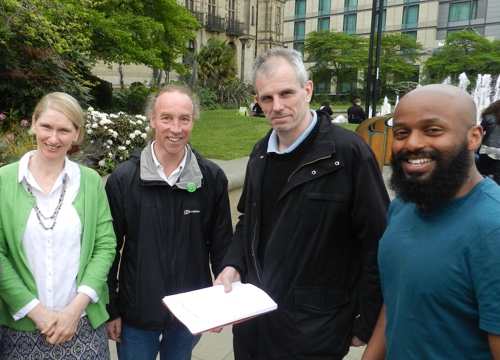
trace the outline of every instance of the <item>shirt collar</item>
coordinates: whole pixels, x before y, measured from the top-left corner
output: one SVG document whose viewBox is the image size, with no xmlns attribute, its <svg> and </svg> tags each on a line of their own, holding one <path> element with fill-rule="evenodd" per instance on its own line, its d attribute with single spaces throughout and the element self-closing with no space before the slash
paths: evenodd
<svg viewBox="0 0 500 360">
<path fill-rule="evenodd" d="M 22 182 L 24 178 L 28 179 L 28 164 L 31 157 L 35 155 L 37 151 L 33 150 L 28 152 L 20 159 L 19 164 L 18 178 L 18 182 Z M 68 179 L 75 178 L 78 170 L 78 165 L 70 160 L 65 156 L 65 164 L 62 173 L 67 175 Z"/>
<path fill-rule="evenodd" d="M 272 131 L 269 139 L 268 144 L 267 152 L 272 153 L 283 154 L 292 152 L 296 148 L 300 145 L 305 138 L 310 134 L 317 122 L 317 115 L 315 111 L 311 110 L 310 111 L 313 116 L 311 123 L 308 127 L 295 141 L 292 145 L 282 152 L 279 151 L 278 137 L 275 130 Z"/>
<path fill-rule="evenodd" d="M 158 160 L 155 154 L 154 145 L 155 141 L 152 141 L 151 146 L 152 157 L 157 170 L 162 173 L 163 173 L 164 169 L 163 167 Z M 183 158 L 179 165 L 174 172 L 179 172 L 180 174 L 184 168 L 186 163 L 188 148 L 187 150 L 187 146 L 185 149 L 185 153 Z"/>
</svg>

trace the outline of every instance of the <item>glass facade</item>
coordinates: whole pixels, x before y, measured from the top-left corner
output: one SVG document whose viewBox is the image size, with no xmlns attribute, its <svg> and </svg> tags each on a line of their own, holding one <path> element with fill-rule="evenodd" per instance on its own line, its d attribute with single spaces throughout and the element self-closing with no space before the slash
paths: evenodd
<svg viewBox="0 0 500 360">
<path fill-rule="evenodd" d="M 343 31 L 346 33 L 351 35 L 356 34 L 356 32 L 357 14 L 346 14 L 345 16 L 344 14 Z"/>
<path fill-rule="evenodd" d="M 325 18 L 320 18 L 318 19 L 318 23 L 317 30 L 320 31 L 325 30 L 329 30 L 330 28 L 330 17 L 323 17 Z"/>
<path fill-rule="evenodd" d="M 306 0 L 296 0 L 295 5 L 295 17 L 296 19 L 301 18 L 305 18 L 306 12 Z"/>
<path fill-rule="evenodd" d="M 468 1 L 450 4 L 449 22 L 460 21 L 465 21 L 473 19 L 476 19 L 477 15 L 477 0 L 472 1 Z"/>
<path fill-rule="evenodd" d="M 305 21 L 296 21 L 294 24 L 294 41 L 303 41 L 305 38 Z"/>
<path fill-rule="evenodd" d="M 331 1 L 329 0 L 319 0 L 318 9 L 318 13 L 320 16 L 323 15 L 328 15 L 330 14 L 331 6 Z"/>
<path fill-rule="evenodd" d="M 344 3 L 344 11 L 346 12 L 357 11 L 358 0 L 345 0 Z"/>
<path fill-rule="evenodd" d="M 417 28 L 418 22 L 419 9 L 419 5 L 411 5 L 409 6 L 405 6 L 403 9 L 402 29 L 410 29 Z"/>
</svg>

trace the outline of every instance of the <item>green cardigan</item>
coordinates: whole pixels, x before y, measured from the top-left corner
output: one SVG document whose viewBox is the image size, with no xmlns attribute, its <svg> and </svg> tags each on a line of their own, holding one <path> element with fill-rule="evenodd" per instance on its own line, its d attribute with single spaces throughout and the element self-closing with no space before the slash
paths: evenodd
<svg viewBox="0 0 500 360">
<path fill-rule="evenodd" d="M 0 259 L 3 269 L 2 277 L 0 281 L 0 324 L 19 330 L 30 331 L 35 330 L 35 324 L 27 316 L 15 322 L 12 316 L 34 299 L 39 298 L 35 280 L 30 270 L 22 242 L 22 238 L 35 198 L 27 192 L 18 180 L 19 162 L 0 167 Z M 88 286 L 96 291 L 99 299 L 97 303 L 90 302 L 86 309 L 87 314 L 92 326 L 96 328 L 107 320 L 108 316 L 105 307 L 109 300 L 107 281 L 107 276 L 116 253 L 116 239 L 114 234 L 109 206 L 101 178 L 94 170 L 80 166 L 81 176 L 81 181 L 78 193 L 73 204 L 79 215 L 82 225 L 82 245 L 77 280 L 78 286 L 84 285 Z"/>
</svg>

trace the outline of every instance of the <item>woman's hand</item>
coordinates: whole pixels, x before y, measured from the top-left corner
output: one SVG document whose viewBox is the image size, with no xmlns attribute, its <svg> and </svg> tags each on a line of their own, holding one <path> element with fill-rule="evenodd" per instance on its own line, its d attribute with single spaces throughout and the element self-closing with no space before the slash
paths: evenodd
<svg viewBox="0 0 500 360">
<path fill-rule="evenodd" d="M 53 325 L 52 325 L 57 313 L 47 308 L 40 303 L 32 309 L 27 315 L 35 324 L 37 328 L 43 333 L 51 333 L 55 330 L 52 329 Z"/>
<path fill-rule="evenodd" d="M 55 345 L 71 341 L 76 332 L 81 316 L 91 299 L 85 293 L 78 293 L 74 300 L 66 307 L 55 315 L 55 317 L 48 324 L 47 330 L 40 331 L 46 336 L 47 342 Z"/>
</svg>

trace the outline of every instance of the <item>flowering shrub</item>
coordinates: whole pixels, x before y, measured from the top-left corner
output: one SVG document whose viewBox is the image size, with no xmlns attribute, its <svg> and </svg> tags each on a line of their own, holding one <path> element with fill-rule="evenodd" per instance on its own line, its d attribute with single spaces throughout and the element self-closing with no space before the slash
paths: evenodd
<svg viewBox="0 0 500 360">
<path fill-rule="evenodd" d="M 143 148 L 146 144 L 146 137 L 149 130 L 149 121 L 143 115 L 131 115 L 121 112 L 114 114 L 107 114 L 96 111 L 92 108 L 88 108 L 84 113 L 83 139 L 82 144 L 74 146 L 67 152 L 72 160 L 90 167 L 102 173 L 110 173 L 120 163 L 128 159 L 132 151 L 137 148 Z M 29 134 L 29 122 L 25 119 L 19 121 L 12 110 L 10 114 L 0 113 L 0 166 L 16 161 L 28 151 L 36 149 L 36 142 L 33 136 Z"/>
<path fill-rule="evenodd" d="M 90 107 L 84 113 L 85 122 L 84 129 L 84 139 L 76 154 L 77 157 L 82 157 L 85 164 L 86 165 L 106 173 L 110 173 L 118 164 L 128 159 L 132 151 L 137 148 L 143 148 L 146 144 L 146 137 L 149 130 L 149 122 L 145 116 L 139 115 L 130 115 L 120 111 L 116 114 L 108 114 L 99 112 Z"/>
</svg>

